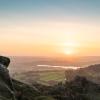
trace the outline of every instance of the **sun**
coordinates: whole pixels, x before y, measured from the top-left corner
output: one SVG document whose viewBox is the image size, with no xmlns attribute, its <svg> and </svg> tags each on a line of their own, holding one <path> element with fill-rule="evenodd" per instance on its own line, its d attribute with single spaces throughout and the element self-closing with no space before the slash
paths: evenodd
<svg viewBox="0 0 100 100">
<path fill-rule="evenodd" d="M 80 46 L 80 44 L 76 41 L 65 41 L 67 42 L 60 43 L 59 49 L 60 47 L 60 52 L 64 55 L 66 55 L 70 57 L 70 56 L 73 57 L 71 56 L 76 56 L 78 53 L 78 49 Z"/>
<path fill-rule="evenodd" d="M 76 55 L 77 49 L 79 46 L 79 44 L 75 41 L 69 41 L 62 43 L 61 47 L 62 49 L 62 53 L 65 55 L 72 56 Z"/>
<path fill-rule="evenodd" d="M 74 49 L 72 48 L 68 48 L 63 51 L 65 55 L 74 55 L 75 53 Z"/>
</svg>

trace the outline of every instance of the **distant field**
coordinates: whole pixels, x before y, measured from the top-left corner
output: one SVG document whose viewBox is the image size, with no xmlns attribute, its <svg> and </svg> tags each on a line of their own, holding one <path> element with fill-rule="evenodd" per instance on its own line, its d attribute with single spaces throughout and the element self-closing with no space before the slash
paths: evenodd
<svg viewBox="0 0 100 100">
<path fill-rule="evenodd" d="M 27 82 L 30 83 L 34 82 L 35 81 L 45 84 L 54 84 L 58 82 L 66 80 L 65 79 L 65 72 L 63 70 L 59 71 L 55 70 L 57 71 L 39 71 L 35 72 L 37 71 L 34 72 L 34 71 L 23 73 L 17 73 L 14 75 L 13 76 L 14 78 L 27 83 Z"/>
<path fill-rule="evenodd" d="M 64 81 L 65 78 L 64 71 L 57 71 L 53 72 L 55 71 L 51 72 L 52 71 L 48 72 L 50 71 L 46 72 L 42 72 L 38 74 L 40 74 L 40 81 L 48 83 L 50 82 L 51 84 L 53 82 L 54 83 L 62 81 Z"/>
</svg>

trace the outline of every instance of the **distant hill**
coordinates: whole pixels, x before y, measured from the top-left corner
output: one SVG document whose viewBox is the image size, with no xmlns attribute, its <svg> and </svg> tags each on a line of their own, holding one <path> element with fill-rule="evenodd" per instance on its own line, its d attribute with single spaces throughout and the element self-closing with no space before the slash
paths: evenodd
<svg viewBox="0 0 100 100">
<path fill-rule="evenodd" d="M 77 77 L 77 75 L 86 77 L 87 79 L 97 83 L 100 84 L 100 64 L 93 64 L 95 65 L 91 65 L 87 67 L 78 69 L 79 70 L 72 71 L 74 70 L 67 70 L 65 74 L 66 75 L 66 79 L 69 79 L 69 81 L 75 77 L 76 75 Z"/>
<path fill-rule="evenodd" d="M 88 66 L 87 68 L 81 69 L 78 71 L 79 74 L 84 76 L 88 78 L 88 79 L 94 81 L 92 82 L 100 83 L 100 64 L 96 64 L 94 65 Z"/>
</svg>

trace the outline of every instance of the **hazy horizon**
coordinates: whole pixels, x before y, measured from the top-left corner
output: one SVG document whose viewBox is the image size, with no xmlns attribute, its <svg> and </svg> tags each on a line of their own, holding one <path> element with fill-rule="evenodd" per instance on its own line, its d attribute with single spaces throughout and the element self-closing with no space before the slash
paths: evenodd
<svg viewBox="0 0 100 100">
<path fill-rule="evenodd" d="M 73 58 L 75 59 L 71 58 L 60 58 L 56 57 L 58 58 L 42 57 L 31 57 L 33 56 L 29 57 L 30 56 L 26 57 L 25 56 L 20 57 L 16 56 L 18 57 L 10 57 L 11 62 L 9 66 L 9 68 L 11 75 L 16 73 L 16 74 L 20 73 L 33 72 L 33 73 L 36 72 L 41 71 L 39 72 L 50 71 L 63 71 L 70 70 L 74 70 L 74 71 L 81 68 L 85 68 L 91 65 L 100 64 L 100 57 L 85 57 Z"/>
</svg>

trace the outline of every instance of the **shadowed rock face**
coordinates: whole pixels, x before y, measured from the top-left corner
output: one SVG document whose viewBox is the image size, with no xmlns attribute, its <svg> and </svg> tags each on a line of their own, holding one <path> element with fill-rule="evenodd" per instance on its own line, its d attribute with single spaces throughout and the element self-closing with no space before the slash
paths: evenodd
<svg viewBox="0 0 100 100">
<path fill-rule="evenodd" d="M 3 98 L 3 97 L 6 98 L 10 99 L 15 100 L 14 88 L 13 87 L 12 81 L 10 77 L 9 72 L 7 68 L 10 62 L 10 59 L 6 57 L 0 56 L 0 95 L 1 93 L 0 97 Z"/>
</svg>

